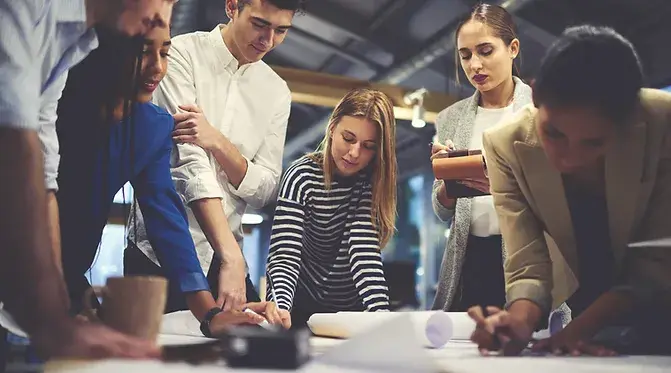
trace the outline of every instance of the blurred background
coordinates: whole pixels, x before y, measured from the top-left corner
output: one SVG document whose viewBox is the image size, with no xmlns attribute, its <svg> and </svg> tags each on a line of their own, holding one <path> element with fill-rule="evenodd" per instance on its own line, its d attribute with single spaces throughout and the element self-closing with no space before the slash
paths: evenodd
<svg viewBox="0 0 671 373">
<path fill-rule="evenodd" d="M 429 145 L 435 133 L 433 122 L 437 113 L 457 100 L 470 96 L 475 91 L 462 74 L 459 84 L 455 76 L 461 67 L 455 65 L 454 34 L 458 18 L 466 13 L 478 1 L 466 0 L 310 0 L 306 13 L 297 16 L 285 41 L 264 59 L 289 83 L 293 99 L 284 155 L 284 165 L 314 149 L 323 135 L 328 113 L 349 88 L 371 86 L 382 90 L 394 100 L 397 118 L 397 154 L 399 170 L 397 230 L 393 240 L 382 251 L 393 304 L 424 309 L 431 306 L 446 240 L 449 234 L 448 225 L 437 220 L 431 207 L 430 193 L 433 180 L 429 159 Z M 661 88 L 671 86 L 671 49 L 668 44 L 671 33 L 671 0 L 494 0 L 490 2 L 504 6 L 515 17 L 521 44 L 521 75 L 526 80 L 532 79 L 545 50 L 567 26 L 588 23 L 611 26 L 630 40 L 638 50 L 646 73 L 648 87 Z M 89 273 L 92 284 L 102 284 L 109 275 L 121 275 L 127 205 L 132 198 L 132 190 L 128 185 L 117 196 L 98 256 Z M 252 279 L 258 287 L 264 273 L 274 204 L 258 211 L 248 211 L 243 220 L 245 224 L 244 254 L 248 262 Z M 173 18 L 173 35 L 196 31 L 210 31 L 219 23 L 227 23 L 223 0 L 179 0 Z M 585 62 L 584 68 L 599 74 L 600 67 Z"/>
</svg>

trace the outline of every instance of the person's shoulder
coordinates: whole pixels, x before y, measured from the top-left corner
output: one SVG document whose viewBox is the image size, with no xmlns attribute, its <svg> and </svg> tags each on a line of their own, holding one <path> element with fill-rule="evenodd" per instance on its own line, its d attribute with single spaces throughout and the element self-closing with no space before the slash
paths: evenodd
<svg viewBox="0 0 671 373">
<path fill-rule="evenodd" d="M 671 113 L 671 92 L 658 89 L 643 88 L 640 92 L 639 96 L 642 107 L 648 112 L 656 113 L 665 117 L 668 118 Z"/>
<path fill-rule="evenodd" d="M 436 121 L 437 123 L 439 122 L 444 123 L 449 121 L 456 116 L 468 109 L 469 106 L 473 98 L 472 95 L 468 97 L 464 98 L 455 102 L 444 109 L 438 113 Z"/>
<path fill-rule="evenodd" d="M 254 72 L 257 78 L 264 82 L 264 86 L 277 91 L 276 93 L 284 93 L 290 96 L 290 90 L 285 80 L 270 66 L 266 62 L 261 60 L 257 62 L 254 66 Z"/>
<path fill-rule="evenodd" d="M 197 31 L 178 35 L 171 38 L 171 43 L 170 54 L 173 56 L 172 60 L 179 59 L 184 59 L 190 61 L 197 60 L 213 55 L 209 32 L 201 31 Z"/>
<path fill-rule="evenodd" d="M 172 116 L 165 109 L 150 102 L 137 104 L 135 114 L 137 122 L 139 122 L 136 128 L 140 129 L 144 132 L 147 132 L 153 134 L 158 137 L 169 136 L 174 128 L 174 121 Z"/>
<path fill-rule="evenodd" d="M 660 137 L 662 147 L 661 154 L 663 158 L 671 159 L 671 92 L 657 89 L 651 89 L 643 88 L 639 95 L 641 106 L 645 116 L 645 120 L 648 125 L 648 131 L 652 138 Z"/>
<path fill-rule="evenodd" d="M 284 173 L 284 177 L 286 181 L 298 182 L 304 182 L 312 180 L 316 177 L 320 177 L 323 173 L 321 166 L 309 155 L 304 155 L 291 163 Z"/>
<path fill-rule="evenodd" d="M 282 178 L 280 195 L 301 202 L 309 199 L 310 191 L 315 188 L 319 189 L 318 185 L 323 185 L 323 173 L 320 165 L 309 155 L 305 155 L 292 163 L 284 172 Z"/>
<path fill-rule="evenodd" d="M 208 39 L 209 32 L 201 31 L 196 31 L 194 32 L 186 33 L 175 36 L 171 38 L 171 48 L 186 49 L 190 49 L 194 48 L 203 43 Z"/>
<path fill-rule="evenodd" d="M 516 142 L 525 142 L 531 145 L 536 145 L 537 141 L 535 134 L 534 122 L 537 110 L 533 104 L 527 104 L 510 116 L 489 129 L 485 130 L 485 135 L 489 140 L 494 148 L 507 147 L 511 147 Z"/>
</svg>

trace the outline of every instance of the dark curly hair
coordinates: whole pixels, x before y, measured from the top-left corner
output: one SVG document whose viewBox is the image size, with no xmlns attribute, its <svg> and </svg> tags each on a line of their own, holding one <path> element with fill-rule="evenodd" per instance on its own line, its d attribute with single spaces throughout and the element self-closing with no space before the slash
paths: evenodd
<svg viewBox="0 0 671 373">
<path fill-rule="evenodd" d="M 588 25 L 567 28 L 559 38 L 548 50 L 542 61 L 541 66 L 534 81 L 533 93 L 535 106 L 563 107 L 568 106 L 594 107 L 601 114 L 618 123 L 623 123 L 634 113 L 639 101 L 639 92 L 643 85 L 643 74 L 640 60 L 634 47 L 628 40 L 611 28 Z"/>
</svg>

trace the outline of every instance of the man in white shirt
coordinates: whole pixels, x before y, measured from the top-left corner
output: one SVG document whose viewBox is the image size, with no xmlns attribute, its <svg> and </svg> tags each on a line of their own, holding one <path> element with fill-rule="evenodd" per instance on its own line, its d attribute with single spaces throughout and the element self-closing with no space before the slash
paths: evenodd
<svg viewBox="0 0 671 373">
<path fill-rule="evenodd" d="M 174 137 L 178 144 L 173 165 L 173 180 L 187 207 L 190 228 L 204 272 L 210 271 L 211 286 L 219 305 L 225 310 L 241 307 L 246 301 L 259 300 L 246 273 L 246 264 L 240 248 L 243 238 L 241 219 L 248 204 L 258 209 L 275 198 L 281 173 L 283 151 L 291 100 L 287 84 L 261 59 L 283 41 L 297 11 L 301 10 L 305 0 L 226 0 L 226 11 L 231 21 L 226 25 L 219 25 L 210 32 L 197 32 L 173 37 L 167 74 L 154 95 L 155 102 L 174 114 L 176 125 Z M 140 250 L 157 266 L 157 261 L 144 232 L 140 214 L 134 223 L 131 219 L 128 250 Z M 125 262 L 128 274 L 135 265 Z"/>
<path fill-rule="evenodd" d="M 55 131 L 56 109 L 69 70 L 97 46 L 97 38 L 92 26 L 107 26 L 131 36 L 144 34 L 155 27 L 165 27 L 170 21 L 174 0 L 0 0 L 0 173 L 3 177 L 0 188 L 0 301 L 15 318 L 21 328 L 30 335 L 31 341 L 43 356 L 68 356 L 89 358 L 113 356 L 138 357 L 157 356 L 160 352 L 151 343 L 134 339 L 98 324 L 78 322 L 68 315 L 69 307 L 67 293 L 57 265 L 60 261 L 60 244 L 58 238 L 58 209 L 52 192 L 47 200 L 47 189 L 56 190 L 55 180 L 58 163 L 58 142 Z"/>
</svg>

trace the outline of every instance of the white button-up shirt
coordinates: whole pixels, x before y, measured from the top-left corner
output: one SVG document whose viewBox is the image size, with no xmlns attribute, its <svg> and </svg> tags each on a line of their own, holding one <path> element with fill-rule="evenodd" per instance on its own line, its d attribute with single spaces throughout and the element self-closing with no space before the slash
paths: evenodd
<svg viewBox="0 0 671 373">
<path fill-rule="evenodd" d="M 44 153 L 46 185 L 48 189 L 57 189 L 56 179 L 59 161 L 59 149 L 55 126 L 57 115 L 57 104 L 66 82 L 68 70 L 85 58 L 99 44 L 95 32 L 87 27 L 85 0 L 1 0 L 0 5 L 0 126 L 8 126 L 37 130 L 41 140 Z"/>
<path fill-rule="evenodd" d="M 176 188 L 187 208 L 190 229 L 203 270 L 207 272 L 211 262 L 213 250 L 188 205 L 193 201 L 206 198 L 221 198 L 222 206 L 236 240 L 242 246 L 243 235 L 241 220 L 248 204 L 255 208 L 260 208 L 276 198 L 281 173 L 283 152 L 291 102 L 291 96 L 286 82 L 262 61 L 240 66 L 223 41 L 221 30 L 226 25 L 220 25 L 210 32 L 197 32 L 176 36 L 172 41 L 167 74 L 154 94 L 154 102 L 172 113 L 178 112 L 178 105 L 196 104 L 201 108 L 210 124 L 221 131 L 237 148 L 247 160 L 248 168 L 245 176 L 237 189 L 229 183 L 228 177 L 213 155 L 193 144 L 178 144 L 173 154 L 173 166 L 172 173 Z M 134 240 L 134 224 L 130 222 L 129 237 L 154 263 L 159 264 L 145 236 L 141 216 L 137 216 L 137 240 Z"/>
</svg>

